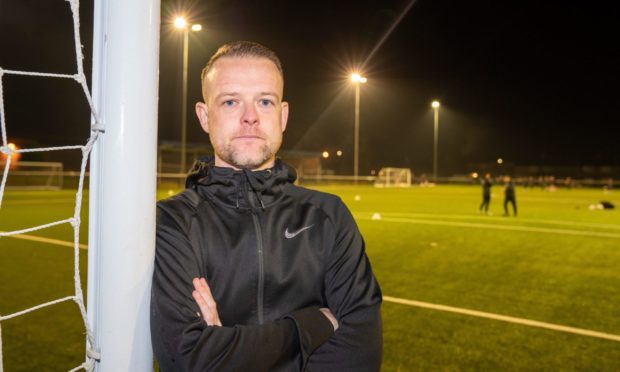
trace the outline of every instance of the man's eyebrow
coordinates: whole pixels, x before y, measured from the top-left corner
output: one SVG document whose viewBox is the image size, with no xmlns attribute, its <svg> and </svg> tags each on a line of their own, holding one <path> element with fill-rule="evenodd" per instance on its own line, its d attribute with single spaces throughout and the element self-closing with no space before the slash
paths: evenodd
<svg viewBox="0 0 620 372">
<path fill-rule="evenodd" d="M 239 96 L 239 93 L 235 92 L 223 92 L 219 94 L 214 98 L 218 99 L 225 96 L 232 96 L 234 97 Z"/>
<path fill-rule="evenodd" d="M 260 95 L 263 96 L 272 96 L 279 100 L 280 98 L 280 97 L 277 93 L 273 92 L 261 92 Z"/>
<path fill-rule="evenodd" d="M 236 92 L 222 92 L 215 96 L 215 100 L 218 100 L 224 97 L 236 97 L 240 96 L 240 93 Z M 266 91 L 264 92 L 260 92 L 259 95 L 262 96 L 271 96 L 279 100 L 281 99 L 279 95 L 275 92 L 270 92 Z"/>
</svg>

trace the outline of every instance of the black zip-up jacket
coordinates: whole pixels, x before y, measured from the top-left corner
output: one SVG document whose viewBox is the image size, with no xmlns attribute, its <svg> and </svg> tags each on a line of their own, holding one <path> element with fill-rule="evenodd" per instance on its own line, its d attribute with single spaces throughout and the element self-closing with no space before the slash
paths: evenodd
<svg viewBox="0 0 620 372">
<path fill-rule="evenodd" d="M 274 168 L 254 172 L 213 166 L 213 158 L 197 161 L 186 183 L 187 189 L 181 193 L 158 203 L 156 253 L 151 306 L 151 329 L 154 352 L 162 371 L 375 371 L 381 369 L 382 337 L 380 312 L 381 294 L 364 251 L 364 242 L 349 211 L 338 197 L 294 186 L 295 171 L 277 159 Z M 192 297 L 193 277 L 206 277 L 213 294 L 223 327 L 207 326 L 198 314 L 199 308 Z M 320 311 L 321 306 L 329 308 L 340 323 L 335 333 L 331 324 Z"/>
</svg>

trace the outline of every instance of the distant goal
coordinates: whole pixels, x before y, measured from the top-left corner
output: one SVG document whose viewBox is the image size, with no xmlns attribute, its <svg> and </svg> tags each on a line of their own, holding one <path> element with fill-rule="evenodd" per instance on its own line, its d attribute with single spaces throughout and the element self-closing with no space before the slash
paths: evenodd
<svg viewBox="0 0 620 372">
<path fill-rule="evenodd" d="M 407 187 L 411 186 L 412 176 L 412 171 L 408 168 L 382 168 L 379 172 L 375 181 L 374 186 L 377 187 Z"/>
<path fill-rule="evenodd" d="M 19 161 L 11 165 L 11 170 L 6 185 L 7 189 L 18 190 L 58 190 L 62 189 L 63 183 L 63 163 L 59 162 L 45 162 Z"/>
</svg>

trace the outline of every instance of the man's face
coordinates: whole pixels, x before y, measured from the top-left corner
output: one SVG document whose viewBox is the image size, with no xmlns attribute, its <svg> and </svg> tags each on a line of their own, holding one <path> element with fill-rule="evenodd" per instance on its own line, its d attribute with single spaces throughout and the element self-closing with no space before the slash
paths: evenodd
<svg viewBox="0 0 620 372">
<path fill-rule="evenodd" d="M 203 85 L 205 102 L 196 103 L 196 113 L 204 130 L 210 135 L 210 139 L 215 151 L 215 165 L 240 169 L 263 169 L 273 166 L 275 155 L 281 144 L 288 117 L 288 103 L 282 102 L 283 88 L 283 80 L 275 64 L 266 58 L 254 57 L 223 57 L 216 61 L 204 79 Z"/>
</svg>

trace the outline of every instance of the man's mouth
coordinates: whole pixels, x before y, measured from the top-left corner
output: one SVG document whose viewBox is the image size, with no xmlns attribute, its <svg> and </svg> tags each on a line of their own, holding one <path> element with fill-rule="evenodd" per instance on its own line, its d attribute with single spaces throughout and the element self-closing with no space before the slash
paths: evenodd
<svg viewBox="0 0 620 372">
<path fill-rule="evenodd" d="M 237 136 L 233 138 L 235 139 L 250 140 L 254 139 L 258 139 L 262 140 L 263 139 L 261 136 L 255 135 L 243 135 L 241 136 Z"/>
</svg>

